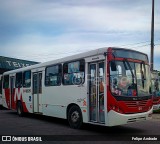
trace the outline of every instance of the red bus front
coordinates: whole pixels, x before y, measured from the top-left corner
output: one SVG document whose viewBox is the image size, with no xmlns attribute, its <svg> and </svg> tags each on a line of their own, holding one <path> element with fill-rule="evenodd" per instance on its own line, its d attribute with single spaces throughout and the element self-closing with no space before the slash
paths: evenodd
<svg viewBox="0 0 160 144">
<path fill-rule="evenodd" d="M 150 68 L 148 63 L 148 59 L 147 55 L 144 54 L 139 52 L 130 50 L 113 48 L 109 48 L 107 54 L 107 72 L 108 78 L 107 76 L 108 81 L 107 88 L 107 99 L 108 125 L 110 126 L 124 124 L 132 122 L 136 122 L 138 121 L 150 119 L 151 117 L 153 107 L 152 106 L 151 84 L 150 72 Z"/>
</svg>

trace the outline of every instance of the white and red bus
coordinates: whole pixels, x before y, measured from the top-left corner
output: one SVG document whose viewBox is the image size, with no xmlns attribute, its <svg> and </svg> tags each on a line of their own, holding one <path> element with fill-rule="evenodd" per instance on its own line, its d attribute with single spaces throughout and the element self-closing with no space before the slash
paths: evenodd
<svg viewBox="0 0 160 144">
<path fill-rule="evenodd" d="M 152 86 L 153 100 L 153 111 L 159 111 L 160 109 L 160 78 L 158 74 L 159 72 L 155 70 L 153 71 L 151 71 Z"/>
<path fill-rule="evenodd" d="M 150 72 L 148 62 L 148 56 L 145 54 L 140 52 L 127 49 L 113 48 L 103 48 L 94 50 L 68 57 L 27 67 L 3 73 L 3 106 L 9 109 L 17 110 L 18 115 L 21 115 L 25 113 L 33 113 L 50 116 L 67 119 L 72 128 L 79 128 L 84 123 L 88 123 L 106 126 L 112 126 L 126 124 L 151 119 L 153 107 L 152 104 L 152 95 L 150 94 L 151 84 Z"/>
</svg>

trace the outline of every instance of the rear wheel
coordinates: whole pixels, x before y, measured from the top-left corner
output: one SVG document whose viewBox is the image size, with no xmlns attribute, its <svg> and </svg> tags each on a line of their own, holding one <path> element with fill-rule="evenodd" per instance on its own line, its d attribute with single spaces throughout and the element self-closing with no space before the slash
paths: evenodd
<svg viewBox="0 0 160 144">
<path fill-rule="evenodd" d="M 82 115 L 80 108 L 77 106 L 76 105 L 72 106 L 69 110 L 68 115 L 68 121 L 71 128 L 78 129 L 81 127 L 83 122 Z"/>
<path fill-rule="evenodd" d="M 19 116 L 23 116 L 24 112 L 23 111 L 23 107 L 21 102 L 18 102 L 17 105 L 17 113 Z"/>
</svg>

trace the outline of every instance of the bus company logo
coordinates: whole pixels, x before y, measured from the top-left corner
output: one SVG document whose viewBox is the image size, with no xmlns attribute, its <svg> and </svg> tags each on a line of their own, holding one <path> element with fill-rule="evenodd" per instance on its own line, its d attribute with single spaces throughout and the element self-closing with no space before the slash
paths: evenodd
<svg viewBox="0 0 160 144">
<path fill-rule="evenodd" d="M 11 136 L 2 136 L 2 141 L 11 141 Z"/>
<path fill-rule="evenodd" d="M 16 96 L 19 101 L 22 95 L 22 93 L 21 89 L 16 88 L 15 90 L 14 101 L 16 101 Z"/>
</svg>

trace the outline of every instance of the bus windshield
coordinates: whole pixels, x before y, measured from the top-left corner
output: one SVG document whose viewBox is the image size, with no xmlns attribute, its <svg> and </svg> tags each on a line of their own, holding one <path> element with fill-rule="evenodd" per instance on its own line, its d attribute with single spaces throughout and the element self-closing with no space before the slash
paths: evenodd
<svg viewBox="0 0 160 144">
<path fill-rule="evenodd" d="M 150 79 L 149 66 L 143 63 L 138 63 L 130 62 L 126 59 L 122 61 L 111 61 L 110 66 L 110 88 L 113 95 L 118 96 L 146 96 L 150 95 L 151 85 Z M 114 70 L 113 65 L 113 63 L 115 68 Z"/>
</svg>

